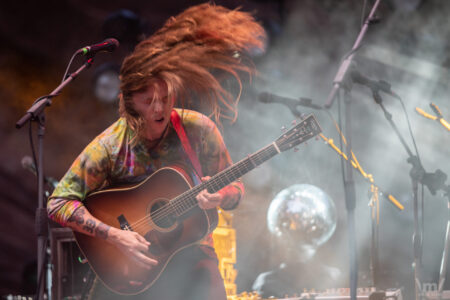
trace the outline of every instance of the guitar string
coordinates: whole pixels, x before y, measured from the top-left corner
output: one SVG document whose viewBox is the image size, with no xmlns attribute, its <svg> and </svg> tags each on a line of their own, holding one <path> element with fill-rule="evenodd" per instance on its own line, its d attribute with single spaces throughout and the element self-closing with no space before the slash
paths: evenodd
<svg viewBox="0 0 450 300">
<path fill-rule="evenodd" d="M 188 202 L 187 209 L 184 208 L 185 206 L 183 201 L 176 202 L 177 198 L 173 199 L 171 202 L 173 202 L 172 205 L 167 205 L 161 208 L 161 210 L 143 218 L 144 219 L 139 220 L 130 226 L 137 228 L 141 228 L 141 223 L 146 221 L 150 218 L 157 222 L 159 220 L 166 217 L 168 212 L 169 214 L 172 207 L 176 214 L 179 208 L 186 211 L 192 208 L 197 204 L 195 200 L 194 201 L 190 201 L 193 195 L 199 193 L 198 189 L 199 190 L 203 190 L 197 186 L 198 187 L 194 188 L 183 197 L 178 198 L 179 199 L 185 198 Z M 223 186 L 228 184 L 222 180 L 223 176 L 228 182 L 233 182 L 224 175 L 232 175 L 237 178 L 236 174 L 242 175 L 244 170 L 245 171 L 249 169 L 249 163 L 248 159 L 239 162 L 235 167 L 237 168 L 231 168 L 228 170 L 230 174 L 227 174 L 226 169 L 222 176 L 215 177 L 207 184 L 218 190 L 218 186 Z M 261 151 L 255 154 L 256 159 L 260 159 L 260 156 L 264 156 L 263 151 Z M 266 148 L 261 150 L 268 150 Z"/>
<path fill-rule="evenodd" d="M 248 158 L 237 163 L 236 168 L 231 168 L 228 170 L 229 174 L 225 171 L 222 175 L 210 180 L 207 185 L 213 186 L 217 190 L 219 190 L 216 185 L 219 181 L 223 182 L 220 186 L 228 185 L 221 180 L 223 177 L 229 181 L 227 182 L 233 182 L 224 175 L 232 175 L 236 179 L 256 167 L 251 160 L 252 158 L 254 161 L 264 159 L 256 164 L 259 165 L 278 153 L 273 151 L 276 148 L 271 144 L 261 150 Z M 198 205 L 198 202 L 194 199 L 191 198 L 200 192 L 198 186 L 185 193 L 187 194 L 182 197 L 178 197 L 172 200 L 171 203 L 177 200 L 181 201 L 178 207 L 176 202 L 175 205 L 167 205 L 163 207 L 155 214 L 149 215 L 134 223 L 132 227 L 142 229 L 149 224 L 145 221 L 152 219 L 157 222 L 159 220 L 168 216 L 174 208 L 176 214 L 177 213 L 176 209 L 180 206 L 184 213 Z M 188 202 L 187 209 L 184 207 L 183 198 Z"/>
<path fill-rule="evenodd" d="M 253 160 L 259 160 L 263 156 L 269 154 L 263 161 L 256 164 L 259 165 L 271 157 L 278 153 L 265 153 L 271 151 L 275 148 L 273 144 L 270 144 L 253 155 L 251 155 L 246 159 L 239 162 L 233 167 L 228 169 L 230 170 L 225 169 L 221 176 L 216 176 L 205 185 L 209 185 L 217 190 L 219 190 L 215 185 L 219 183 L 219 187 L 223 187 L 232 182 L 224 175 L 233 175 L 234 178 L 238 178 L 235 173 L 239 174 L 241 176 L 256 167 Z M 199 204 L 195 199 L 192 203 L 192 196 L 195 196 L 200 192 L 198 186 L 185 193 L 187 194 L 184 197 L 178 197 L 172 200 L 170 205 L 166 205 L 156 210 L 153 215 L 150 214 L 133 224 L 134 227 L 140 227 L 141 224 L 145 222 L 145 226 L 147 220 L 151 218 L 156 221 L 166 217 L 174 210 L 175 214 L 177 214 L 177 209 L 181 209 L 182 214 Z M 297 131 L 291 130 L 288 133 L 284 134 L 283 139 L 289 140 L 293 135 L 298 135 Z M 187 210 L 184 206 L 183 198 L 187 200 Z M 253 164 L 253 168 L 248 168 L 249 163 Z M 222 181 L 222 178 L 227 179 L 228 183 Z M 242 171 L 244 168 L 244 174 Z M 222 184 L 220 185 L 219 180 Z"/>
<path fill-rule="evenodd" d="M 170 213 L 173 209 L 177 214 L 181 207 L 181 211 L 187 212 L 190 209 L 194 208 L 198 204 L 196 200 L 192 199 L 193 194 L 197 194 L 201 189 L 196 188 L 194 191 L 195 193 L 190 192 L 179 198 L 182 204 L 177 204 L 172 206 L 168 205 L 157 214 L 152 214 L 143 218 L 139 221 L 132 225 L 132 227 L 140 230 L 148 226 L 146 220 L 152 219 L 154 223 L 158 223 L 158 221 L 166 217 L 168 213 Z M 213 180 L 209 185 L 213 186 L 217 184 L 217 180 Z M 188 202 L 187 204 L 183 203 L 183 199 Z M 178 198 L 176 198 L 172 201 L 174 201 Z"/>
<path fill-rule="evenodd" d="M 275 148 L 272 143 L 268 145 L 253 155 L 251 155 L 246 159 L 241 161 L 234 167 L 228 170 L 229 174 L 224 170 L 223 174 L 214 178 L 207 183 L 206 186 L 210 185 L 217 190 L 220 190 L 215 186 L 220 182 L 222 183 L 217 186 L 225 186 L 232 182 L 225 175 L 233 175 L 234 178 L 238 178 L 278 153 L 270 153 Z M 170 205 L 166 205 L 156 210 L 154 214 L 150 214 L 134 223 L 132 227 L 141 228 L 143 227 L 140 225 L 147 225 L 147 220 L 151 218 L 156 221 L 166 217 L 174 210 L 175 214 L 177 214 L 177 208 L 181 209 L 182 214 L 193 208 L 198 204 L 196 200 L 192 201 L 191 197 L 196 196 L 199 192 L 197 186 L 186 193 L 185 197 L 178 197 L 172 200 Z M 283 139 L 289 140 L 293 135 L 297 134 L 296 131 L 290 131 L 289 134 L 284 134 Z M 255 165 L 255 161 L 260 159 L 263 155 L 264 160 Z M 183 198 L 188 200 L 186 208 L 183 199 Z M 222 181 L 222 178 L 227 179 L 228 183 Z M 264 155 L 268 155 L 268 157 L 264 159 Z M 253 166 L 249 167 L 250 162 Z M 237 172 L 239 176 L 235 176 Z M 179 199 L 177 203 L 177 198 Z"/>
<path fill-rule="evenodd" d="M 168 216 L 164 214 L 164 211 L 170 210 L 170 208 L 168 209 L 162 209 L 156 217 L 155 214 L 151 215 L 149 215 L 136 222 L 132 225 L 130 225 L 133 229 L 139 230 L 143 229 L 148 226 L 147 222 L 146 221 L 150 219 L 151 219 L 156 223 L 163 218 L 167 217 Z M 191 209 L 198 205 L 197 201 L 192 199 L 193 194 L 198 194 L 197 190 L 194 193 L 192 192 L 188 192 L 184 197 L 180 197 L 187 199 L 189 202 L 188 205 L 192 206 L 187 208 L 189 209 L 185 209 L 186 212 Z M 239 166 L 237 166 L 236 171 L 231 173 L 238 173 L 242 171 L 242 169 L 247 170 L 250 164 L 249 161 L 245 161 Z M 219 178 L 215 178 L 215 179 L 210 182 L 212 186 L 213 185 L 217 184 L 219 180 Z M 193 188 L 193 189 L 189 191 L 193 191 L 198 189 Z M 163 208 L 170 207 L 170 205 L 167 205 L 167 206 Z M 241 171 L 237 171 L 238 168 Z M 173 199 L 176 200 L 177 198 Z"/>
<path fill-rule="evenodd" d="M 229 174 L 227 174 L 227 169 L 226 168 L 221 176 L 213 177 L 205 186 L 209 185 L 218 190 L 215 184 L 219 184 L 218 186 L 225 186 L 232 182 L 224 175 L 233 175 L 234 178 L 237 178 L 248 172 L 265 161 L 277 154 L 278 153 L 271 153 L 275 148 L 273 144 L 269 144 L 258 152 L 239 162 L 233 167 L 228 170 Z M 168 217 L 168 215 L 172 213 L 171 210 L 177 214 L 177 209 L 181 209 L 182 213 L 180 215 L 184 213 L 198 205 L 196 200 L 192 201 L 192 196 L 196 196 L 199 192 L 197 186 L 186 193 L 184 197 L 177 197 L 170 201 L 172 205 L 166 205 L 158 209 L 152 214 L 147 215 L 143 218 L 130 225 L 131 227 L 140 228 L 147 225 L 147 220 L 152 219 L 156 222 L 164 218 Z M 291 134 L 284 134 L 283 138 L 288 140 L 297 133 L 293 130 Z M 260 159 L 262 155 L 263 161 L 259 162 L 255 165 L 255 161 Z M 187 201 L 187 210 L 184 206 L 183 198 Z M 227 179 L 228 183 L 222 181 L 222 178 Z M 220 185 L 219 181 L 223 184 Z M 263 156 L 269 156 L 266 158 Z M 240 176 L 236 176 L 237 173 Z M 249 164 L 251 164 L 249 169 Z"/>
<path fill-rule="evenodd" d="M 220 176 L 214 178 L 209 181 L 207 185 L 209 185 L 217 190 L 219 190 L 218 186 L 225 186 L 231 182 L 233 182 L 225 175 L 233 175 L 234 178 L 237 178 L 236 174 L 242 175 L 245 173 L 242 171 L 248 172 L 249 164 L 248 160 L 244 160 L 235 165 L 236 168 L 230 168 L 228 171 L 224 169 L 224 173 Z M 177 201 L 177 197 L 171 201 L 172 203 L 168 207 L 176 210 L 184 205 L 183 201 Z M 184 198 L 190 198 L 200 192 L 198 191 L 204 188 L 199 188 L 198 186 L 186 194 Z M 152 218 L 157 218 L 161 215 L 157 213 L 153 213 Z M 257 153 L 257 159 L 264 153 Z M 228 182 L 223 181 L 222 178 L 226 179 Z M 180 197 L 179 200 L 184 197 Z M 194 203 L 188 203 L 191 205 Z"/>
<path fill-rule="evenodd" d="M 150 216 L 155 222 L 167 216 L 164 213 L 172 207 L 176 212 L 179 207 L 183 208 L 184 203 L 178 204 L 177 199 L 183 198 L 188 199 L 188 202 L 190 198 L 194 195 L 191 194 L 198 194 L 200 188 L 197 186 L 192 189 L 186 193 L 184 197 L 179 196 L 173 199 L 171 202 L 175 202 L 175 205 L 167 205 L 156 211 L 149 216 L 147 216 L 131 225 L 130 226 L 134 227 L 138 226 L 139 228 L 140 223 L 145 222 L 145 224 L 147 220 Z M 242 169 L 248 169 L 248 165 L 249 165 L 248 161 L 240 161 L 241 164 L 236 166 L 237 167 L 235 172 L 231 172 L 230 176 L 234 173 L 238 173 L 242 171 Z M 217 190 L 217 186 L 220 186 L 219 181 L 221 181 L 221 178 L 217 177 L 210 180 L 207 185 L 214 186 Z M 194 204 L 194 206 L 187 208 L 189 209 L 194 207 L 195 203 L 191 203 L 188 203 L 188 206 Z M 226 175 L 226 171 L 225 173 L 222 175 Z"/>
<path fill-rule="evenodd" d="M 277 153 L 272 153 L 274 149 L 273 144 L 270 144 L 253 155 L 249 156 L 248 158 L 237 163 L 235 167 L 229 169 L 227 174 L 226 168 L 221 176 L 213 177 L 205 186 L 210 186 L 219 191 L 218 187 L 225 186 L 232 182 L 227 175 L 233 175 L 230 177 L 238 178 L 255 167 L 253 163 L 263 158 L 265 159 L 257 164 L 257 166 Z M 169 215 L 173 209 L 177 215 L 177 209 L 181 209 L 182 213 L 187 211 L 198 205 L 197 201 L 191 201 L 192 196 L 195 196 L 199 193 L 198 186 L 187 192 L 185 196 L 183 197 L 177 197 L 170 201 L 172 203 L 157 209 L 154 213 L 150 214 L 130 225 L 133 228 L 138 229 L 138 228 L 142 229 L 142 225 L 147 225 L 147 220 L 151 219 L 157 222 Z M 183 198 L 188 202 L 186 207 Z M 225 182 L 221 179 L 225 179 Z"/>
<path fill-rule="evenodd" d="M 256 165 L 259 165 L 278 153 L 271 153 L 275 148 L 273 144 L 270 144 L 253 155 L 250 156 L 246 159 L 239 162 L 234 167 L 229 169 L 227 174 L 227 170 L 224 170 L 223 174 L 212 179 L 205 186 L 209 185 L 217 190 L 219 190 L 216 185 L 224 187 L 233 181 L 224 175 L 233 175 L 235 179 L 255 168 L 254 161 L 259 160 L 263 157 L 263 161 L 257 163 Z M 166 205 L 158 209 L 152 214 L 148 215 L 134 223 L 132 226 L 138 228 L 142 228 L 141 225 L 147 225 L 147 220 L 151 218 L 156 221 L 160 220 L 161 218 L 165 218 L 174 210 L 175 214 L 177 214 L 177 209 L 181 209 L 182 213 L 180 215 L 186 212 L 199 204 L 195 199 L 192 203 L 192 196 L 195 196 L 200 192 L 198 186 L 185 193 L 187 194 L 183 197 L 178 197 L 172 200 L 170 205 Z M 283 138 L 288 139 L 297 132 L 293 132 L 288 136 L 286 133 Z M 188 201 L 187 206 L 185 204 L 182 200 Z M 228 183 L 223 181 L 222 178 L 227 179 Z M 248 167 L 251 162 L 250 168 Z M 263 156 L 269 156 L 266 158 Z"/>
</svg>

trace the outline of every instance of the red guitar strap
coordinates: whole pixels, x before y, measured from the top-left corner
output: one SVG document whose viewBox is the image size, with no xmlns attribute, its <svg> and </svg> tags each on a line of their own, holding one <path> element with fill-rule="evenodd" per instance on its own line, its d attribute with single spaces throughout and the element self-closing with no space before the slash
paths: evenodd
<svg viewBox="0 0 450 300">
<path fill-rule="evenodd" d="M 172 124 L 180 139 L 183 148 L 185 152 L 188 156 L 195 170 L 200 177 L 200 178 L 204 176 L 203 175 L 200 163 L 198 158 L 196 154 L 193 150 L 186 134 L 184 128 L 181 123 L 181 119 L 179 115 L 175 109 L 173 109 L 170 116 Z"/>
</svg>

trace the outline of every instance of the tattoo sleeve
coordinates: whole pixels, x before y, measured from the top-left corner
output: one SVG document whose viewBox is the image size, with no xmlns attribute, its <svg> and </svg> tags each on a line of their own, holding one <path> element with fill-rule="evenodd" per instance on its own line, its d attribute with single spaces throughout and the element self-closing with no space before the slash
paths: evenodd
<svg viewBox="0 0 450 300">
<path fill-rule="evenodd" d="M 79 225 L 83 225 L 84 223 L 84 219 L 85 211 L 84 207 L 81 207 L 77 209 L 68 220 L 68 222 L 73 222 Z"/>
<path fill-rule="evenodd" d="M 69 219 L 68 221 L 77 224 L 78 226 L 82 226 L 82 229 L 91 234 L 95 234 L 96 236 L 103 239 L 107 239 L 110 228 L 111 227 L 101 222 L 97 222 L 94 220 L 86 216 L 86 210 L 84 207 L 80 207 L 75 211 Z"/>
<path fill-rule="evenodd" d="M 87 219 L 86 222 L 85 227 L 84 225 L 83 229 L 92 234 L 94 233 L 94 228 L 95 230 L 96 223 L 95 221 L 91 219 Z"/>
<path fill-rule="evenodd" d="M 97 237 L 99 237 L 103 239 L 107 239 L 110 226 L 107 225 L 103 223 L 100 223 L 95 229 L 95 233 Z"/>
</svg>

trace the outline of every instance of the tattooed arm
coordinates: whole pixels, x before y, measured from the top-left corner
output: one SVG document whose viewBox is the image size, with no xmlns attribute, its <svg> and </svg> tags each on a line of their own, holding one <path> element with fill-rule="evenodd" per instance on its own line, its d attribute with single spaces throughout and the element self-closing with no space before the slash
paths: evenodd
<svg viewBox="0 0 450 300">
<path fill-rule="evenodd" d="M 99 238 L 107 241 L 113 244 L 121 250 L 126 255 L 145 266 L 150 268 L 158 262 L 148 257 L 144 253 L 148 252 L 149 242 L 136 232 L 121 230 L 106 224 L 94 217 L 89 212 L 81 202 L 77 200 L 71 200 L 59 198 L 51 198 L 47 204 L 47 208 L 49 217 L 63 226 L 68 227 L 75 231 Z"/>
</svg>

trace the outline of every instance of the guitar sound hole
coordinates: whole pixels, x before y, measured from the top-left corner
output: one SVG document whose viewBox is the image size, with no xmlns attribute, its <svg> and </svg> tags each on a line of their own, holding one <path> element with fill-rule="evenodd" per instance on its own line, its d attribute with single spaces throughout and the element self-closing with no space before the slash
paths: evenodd
<svg viewBox="0 0 450 300">
<path fill-rule="evenodd" d="M 153 204 L 150 210 L 150 215 L 153 222 L 159 227 L 164 228 L 164 229 L 169 228 L 176 223 L 176 218 L 171 213 L 168 209 L 167 205 L 167 201 L 158 201 Z"/>
</svg>

